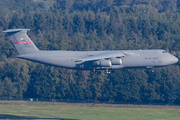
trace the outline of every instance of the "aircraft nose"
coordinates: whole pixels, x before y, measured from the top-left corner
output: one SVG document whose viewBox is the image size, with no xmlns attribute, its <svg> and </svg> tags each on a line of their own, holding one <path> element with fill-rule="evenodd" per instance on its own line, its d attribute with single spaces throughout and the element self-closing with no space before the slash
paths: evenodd
<svg viewBox="0 0 180 120">
<path fill-rule="evenodd" d="M 177 57 L 173 56 L 171 59 L 171 63 L 174 64 L 178 62 L 179 61 Z"/>
</svg>

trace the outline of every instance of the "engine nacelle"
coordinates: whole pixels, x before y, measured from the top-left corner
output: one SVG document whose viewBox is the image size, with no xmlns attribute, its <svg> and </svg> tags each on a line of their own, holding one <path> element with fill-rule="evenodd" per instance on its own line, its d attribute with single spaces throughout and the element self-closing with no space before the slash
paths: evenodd
<svg viewBox="0 0 180 120">
<path fill-rule="evenodd" d="M 100 65 L 103 67 L 111 67 L 112 64 L 110 60 L 102 60 L 101 62 L 100 60 Z"/>
<path fill-rule="evenodd" d="M 111 58 L 111 61 L 112 65 L 122 65 L 122 60 L 117 58 Z"/>
<path fill-rule="evenodd" d="M 111 65 L 112 65 L 110 60 L 100 60 L 102 61 L 97 61 L 92 64 L 97 65 L 98 65 L 102 67 L 111 67 Z"/>
</svg>

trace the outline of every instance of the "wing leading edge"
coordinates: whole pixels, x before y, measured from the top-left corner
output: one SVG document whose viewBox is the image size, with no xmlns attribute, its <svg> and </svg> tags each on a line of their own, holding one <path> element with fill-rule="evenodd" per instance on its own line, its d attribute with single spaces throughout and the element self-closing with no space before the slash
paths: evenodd
<svg viewBox="0 0 180 120">
<path fill-rule="evenodd" d="M 94 55 L 82 58 L 76 59 L 75 62 L 81 62 L 92 61 L 96 61 L 104 59 L 118 58 L 123 57 L 126 55 L 123 53 L 115 52 L 111 53 L 113 52 L 106 52 L 104 53 L 96 54 Z"/>
</svg>

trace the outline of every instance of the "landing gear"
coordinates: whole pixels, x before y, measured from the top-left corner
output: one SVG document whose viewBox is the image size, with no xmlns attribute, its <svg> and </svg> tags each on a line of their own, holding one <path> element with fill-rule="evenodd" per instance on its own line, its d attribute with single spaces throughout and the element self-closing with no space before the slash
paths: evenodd
<svg viewBox="0 0 180 120">
<path fill-rule="evenodd" d="M 94 68 L 92 72 L 91 70 L 91 75 L 96 74 L 96 70 Z"/>
<path fill-rule="evenodd" d="M 152 72 L 156 71 L 155 70 L 155 68 L 152 68 Z"/>
<path fill-rule="evenodd" d="M 92 74 L 90 75 L 97 74 L 101 74 L 101 71 L 96 71 L 94 68 L 90 73 Z M 104 70 L 104 74 L 111 74 L 111 70 L 110 72 L 107 68 L 105 72 Z"/>
<path fill-rule="evenodd" d="M 97 71 L 97 74 L 101 74 L 101 71 Z"/>
<path fill-rule="evenodd" d="M 110 74 L 111 73 L 107 68 L 106 71 L 105 70 L 104 74 Z"/>
<path fill-rule="evenodd" d="M 151 72 L 155 73 L 153 72 L 155 72 L 155 68 L 153 67 L 146 67 L 147 69 L 151 69 Z"/>
<path fill-rule="evenodd" d="M 91 75 L 96 74 L 101 74 L 101 71 L 95 71 L 95 70 L 94 68 L 92 72 L 91 70 Z"/>
</svg>

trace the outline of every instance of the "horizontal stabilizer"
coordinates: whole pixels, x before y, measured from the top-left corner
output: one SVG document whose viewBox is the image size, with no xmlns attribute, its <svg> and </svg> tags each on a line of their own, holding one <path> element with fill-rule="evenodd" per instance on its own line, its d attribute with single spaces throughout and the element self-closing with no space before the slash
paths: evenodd
<svg viewBox="0 0 180 120">
<path fill-rule="evenodd" d="M 18 32 L 23 30 L 24 31 L 29 31 L 31 29 L 9 29 L 2 32 Z"/>
</svg>

